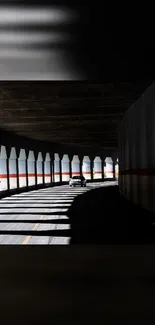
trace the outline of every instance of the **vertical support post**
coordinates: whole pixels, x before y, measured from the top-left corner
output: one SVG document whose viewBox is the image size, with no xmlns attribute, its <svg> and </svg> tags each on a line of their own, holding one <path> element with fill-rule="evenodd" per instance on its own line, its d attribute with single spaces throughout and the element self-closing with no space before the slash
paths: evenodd
<svg viewBox="0 0 155 325">
<path fill-rule="evenodd" d="M 104 158 L 101 159 L 102 171 L 102 179 L 104 182 Z"/>
<path fill-rule="evenodd" d="M 45 159 L 43 159 L 42 164 L 42 181 L 45 186 Z"/>
<path fill-rule="evenodd" d="M 26 160 L 27 158 L 25 149 L 20 149 L 18 155 L 18 170 L 19 182 L 19 186 L 20 188 L 28 186 L 27 185 L 26 181 L 27 182 L 26 165 Z"/>
<path fill-rule="evenodd" d="M 0 146 L 0 179 L 1 181 L 0 186 L 0 190 L 8 190 L 10 189 L 9 176 L 9 172 L 8 157 L 9 155 L 8 148 L 7 148 L 4 146 Z"/>
<path fill-rule="evenodd" d="M 83 162 L 81 157 L 80 159 L 80 176 L 84 175 L 83 174 L 82 169 L 82 164 Z"/>
<path fill-rule="evenodd" d="M 114 181 L 116 179 L 115 174 L 115 170 L 116 160 L 117 159 L 113 158 L 113 175 Z"/>
<path fill-rule="evenodd" d="M 28 178 L 28 157 L 26 154 L 25 164 L 26 178 L 26 187 L 30 186 L 29 185 Z"/>
<path fill-rule="evenodd" d="M 6 163 L 7 177 L 7 190 L 10 190 L 10 185 L 9 172 L 9 160 L 8 155 L 6 159 Z"/>
<path fill-rule="evenodd" d="M 90 166 L 91 176 L 91 180 L 93 180 L 94 179 L 93 174 L 93 167 L 94 161 L 92 156 L 90 159 Z"/>
<path fill-rule="evenodd" d="M 17 182 L 17 188 L 19 189 L 20 188 L 19 183 L 19 165 L 18 156 L 16 159 L 16 168 Z"/>
<path fill-rule="evenodd" d="M 69 177 L 72 178 L 72 158 L 73 157 L 69 156 L 69 175 L 70 173 Z"/>
<path fill-rule="evenodd" d="M 51 185 L 54 181 L 53 182 L 54 174 L 54 163 L 53 158 L 50 162 L 50 169 L 51 179 L 51 183 L 50 181 Z"/>
<path fill-rule="evenodd" d="M 59 170 L 60 176 L 59 174 L 60 179 L 60 183 L 62 183 L 62 163 L 61 165 L 62 156 L 59 155 L 60 158 L 59 163 Z"/>
<path fill-rule="evenodd" d="M 35 186 L 37 186 L 37 165 L 36 156 L 34 162 L 34 166 L 35 180 Z"/>
</svg>

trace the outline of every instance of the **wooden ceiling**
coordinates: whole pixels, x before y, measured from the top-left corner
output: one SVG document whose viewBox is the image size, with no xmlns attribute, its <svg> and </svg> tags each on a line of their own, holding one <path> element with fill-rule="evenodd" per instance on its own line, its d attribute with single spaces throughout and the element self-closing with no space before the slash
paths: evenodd
<svg viewBox="0 0 155 325">
<path fill-rule="evenodd" d="M 55 143 L 76 146 L 80 148 L 96 148 L 102 150 L 105 148 L 117 148 L 117 129 L 120 121 L 123 117 L 125 112 L 138 98 L 152 82 L 149 80 L 144 81 L 119 82 L 106 82 L 102 83 L 83 81 L 71 82 L 35 81 L 0 81 L 0 129 L 12 131 L 19 135 L 38 140 L 44 141 L 50 143 Z"/>
</svg>

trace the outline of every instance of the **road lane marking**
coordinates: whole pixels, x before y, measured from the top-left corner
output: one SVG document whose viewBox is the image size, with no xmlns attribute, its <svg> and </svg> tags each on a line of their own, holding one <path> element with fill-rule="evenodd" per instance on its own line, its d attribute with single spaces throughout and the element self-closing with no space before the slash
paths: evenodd
<svg viewBox="0 0 155 325">
<path fill-rule="evenodd" d="M 26 245 L 28 243 L 32 236 L 28 235 L 28 237 L 27 235 L 25 239 L 22 243 L 22 245 Z M 37 225 L 36 223 L 32 229 L 33 230 L 37 230 L 37 228 L 38 228 L 40 224 L 38 223 Z M 42 214 L 39 219 L 39 220 L 43 220 L 44 216 Z"/>
</svg>

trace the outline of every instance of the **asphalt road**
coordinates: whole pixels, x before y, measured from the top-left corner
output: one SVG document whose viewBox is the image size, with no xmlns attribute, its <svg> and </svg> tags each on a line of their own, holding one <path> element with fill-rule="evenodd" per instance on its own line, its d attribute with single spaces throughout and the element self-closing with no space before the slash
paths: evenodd
<svg viewBox="0 0 155 325">
<path fill-rule="evenodd" d="M 38 190 L 11 196 L 0 200 L 0 245 L 68 245 L 70 241 L 70 227 L 69 220 L 67 216 L 67 211 L 76 196 L 90 190 L 95 187 L 116 185 L 118 182 L 105 182 L 103 183 L 94 183 L 88 184 L 86 188 L 77 187 L 71 188 L 67 185 L 61 186 Z"/>
</svg>

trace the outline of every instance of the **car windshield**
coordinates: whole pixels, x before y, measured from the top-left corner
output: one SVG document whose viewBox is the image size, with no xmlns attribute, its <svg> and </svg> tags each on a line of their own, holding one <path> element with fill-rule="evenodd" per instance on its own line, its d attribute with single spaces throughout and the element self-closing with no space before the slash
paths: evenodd
<svg viewBox="0 0 155 325">
<path fill-rule="evenodd" d="M 82 180 L 80 179 L 84 180 L 84 177 L 82 176 L 83 177 L 79 176 L 73 176 L 73 179 L 77 179 Z"/>
</svg>

